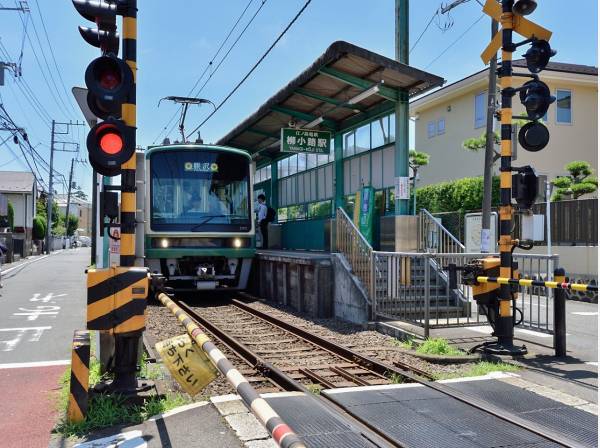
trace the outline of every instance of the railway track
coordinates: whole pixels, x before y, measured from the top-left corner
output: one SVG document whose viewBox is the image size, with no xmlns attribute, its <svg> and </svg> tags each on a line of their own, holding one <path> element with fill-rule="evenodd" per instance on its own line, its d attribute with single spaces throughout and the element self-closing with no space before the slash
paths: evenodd
<svg viewBox="0 0 600 448">
<path fill-rule="evenodd" d="M 434 381 L 428 373 L 407 364 L 397 362 L 395 366 L 386 365 L 375 359 L 365 356 L 282 320 L 253 308 L 241 300 L 233 299 L 220 306 L 212 308 L 191 307 L 184 302 L 178 302 L 180 307 L 225 346 L 227 350 L 245 364 L 245 369 L 251 373 L 249 380 L 262 393 L 261 385 L 288 391 L 298 391 L 310 395 L 346 416 L 364 430 L 363 435 L 379 446 L 401 446 L 370 422 L 340 408 L 328 399 L 328 394 L 314 396 L 315 387 L 327 389 L 354 386 L 360 386 L 392 383 L 395 375 L 437 391 L 485 413 L 510 423 L 555 443 L 559 446 L 575 448 L 581 445 L 569 439 L 562 434 L 506 411 L 494 405 Z"/>
</svg>

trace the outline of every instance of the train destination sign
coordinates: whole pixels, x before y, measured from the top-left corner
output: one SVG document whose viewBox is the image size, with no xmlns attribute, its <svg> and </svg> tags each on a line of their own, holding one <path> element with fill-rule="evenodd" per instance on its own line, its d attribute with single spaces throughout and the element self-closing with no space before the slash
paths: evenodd
<svg viewBox="0 0 600 448">
<path fill-rule="evenodd" d="M 281 128 L 281 152 L 304 153 L 329 154 L 331 149 L 331 132 L 327 131 L 319 131 L 307 129 L 289 128 Z"/>
</svg>

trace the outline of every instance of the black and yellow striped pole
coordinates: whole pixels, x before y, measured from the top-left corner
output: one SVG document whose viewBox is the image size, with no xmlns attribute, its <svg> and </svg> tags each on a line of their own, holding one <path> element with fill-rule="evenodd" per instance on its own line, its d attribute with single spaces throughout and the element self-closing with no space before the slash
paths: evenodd
<svg viewBox="0 0 600 448">
<path fill-rule="evenodd" d="M 512 252 L 514 243 L 511 235 L 513 223 L 511 158 L 512 154 L 512 98 L 514 94 L 512 87 L 512 54 L 514 50 L 513 43 L 513 8 L 514 0 L 502 0 L 501 24 L 502 28 L 502 60 L 499 75 L 502 89 L 501 106 L 501 130 L 500 201 L 500 235 L 499 239 L 500 259 L 500 277 L 513 278 Z M 510 285 L 501 283 L 498 307 L 498 314 L 495 331 L 498 340 L 496 349 L 501 352 L 518 353 L 523 353 L 524 349 L 513 345 L 514 328 L 513 309 L 513 296 Z"/>
<path fill-rule="evenodd" d="M 136 190 L 136 156 L 134 151 L 130 159 L 121 165 L 121 199 L 120 222 L 120 267 L 131 267 L 135 264 Z M 121 107 L 121 116 L 129 132 L 134 149 L 136 144 L 136 122 L 137 34 L 137 0 L 129 0 L 123 3 L 122 50 L 122 57 L 133 73 L 133 85 Z M 112 391 L 124 393 L 134 393 L 138 388 L 136 373 L 139 354 L 139 342 L 145 323 L 143 318 L 137 320 L 138 325 L 129 328 L 124 332 L 115 332 L 115 379 L 111 386 Z"/>
<path fill-rule="evenodd" d="M 81 330 L 75 330 L 73 339 L 71 368 L 69 398 L 68 400 L 67 417 L 68 421 L 72 423 L 80 422 L 85 419 L 87 412 L 88 399 L 89 377 L 90 345 L 90 336 L 89 331 Z"/>
</svg>

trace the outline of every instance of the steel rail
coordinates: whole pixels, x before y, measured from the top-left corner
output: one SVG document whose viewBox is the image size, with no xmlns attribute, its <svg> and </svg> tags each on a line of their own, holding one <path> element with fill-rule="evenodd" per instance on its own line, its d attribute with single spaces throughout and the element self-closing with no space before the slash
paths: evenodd
<svg viewBox="0 0 600 448">
<path fill-rule="evenodd" d="M 418 376 L 406 371 L 384 364 L 377 360 L 357 353 L 344 347 L 338 346 L 333 343 L 286 322 L 280 321 L 272 316 L 257 310 L 238 300 L 234 299 L 231 301 L 244 310 L 248 310 L 264 319 L 292 332 L 312 340 L 321 340 L 325 346 L 332 347 L 341 354 L 345 353 L 354 362 L 365 367 L 370 364 L 370 370 L 385 368 L 387 372 L 391 372 L 402 375 L 411 380 L 424 386 L 435 390 L 486 413 L 531 432 L 543 438 L 567 448 L 582 448 L 586 446 L 567 438 L 562 434 L 531 421 L 524 419 L 513 413 L 508 412 L 492 404 L 454 389 L 442 383 L 431 381 L 425 381 Z"/>
<path fill-rule="evenodd" d="M 269 362 L 264 359 L 234 337 L 204 317 L 195 312 L 191 307 L 184 302 L 180 301 L 177 303 L 185 313 L 203 327 L 217 339 L 222 342 L 239 356 L 247 362 L 254 364 L 255 368 L 268 378 L 272 380 L 285 390 L 300 392 L 324 405 L 335 412 L 342 414 L 350 419 L 360 431 L 361 435 L 377 446 L 389 446 L 388 443 L 395 447 L 403 448 L 398 442 L 367 421 L 340 407 L 330 400 L 322 396 L 316 396 L 302 384 L 289 376 Z"/>
</svg>

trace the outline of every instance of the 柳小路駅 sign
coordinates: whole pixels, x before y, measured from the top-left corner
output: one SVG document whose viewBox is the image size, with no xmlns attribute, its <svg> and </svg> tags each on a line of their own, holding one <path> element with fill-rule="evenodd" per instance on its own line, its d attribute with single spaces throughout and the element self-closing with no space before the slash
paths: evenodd
<svg viewBox="0 0 600 448">
<path fill-rule="evenodd" d="M 281 128 L 281 152 L 304 153 L 329 154 L 331 149 L 331 132 L 327 131 L 319 131 L 307 129 L 287 128 Z"/>
</svg>

